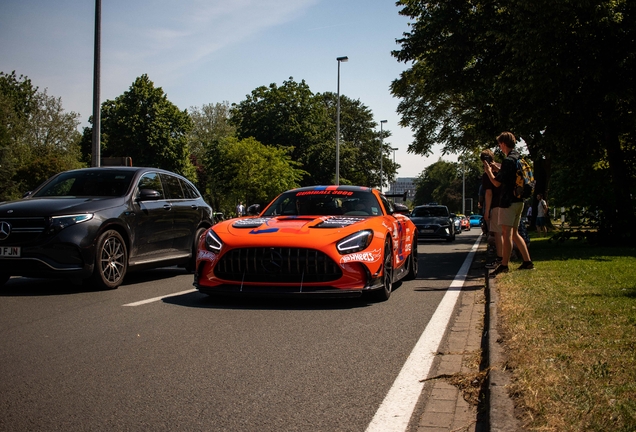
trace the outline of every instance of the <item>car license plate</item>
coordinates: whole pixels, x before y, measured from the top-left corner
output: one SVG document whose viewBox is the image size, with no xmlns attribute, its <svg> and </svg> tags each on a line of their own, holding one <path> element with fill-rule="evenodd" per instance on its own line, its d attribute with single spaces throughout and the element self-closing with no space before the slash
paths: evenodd
<svg viewBox="0 0 636 432">
<path fill-rule="evenodd" d="M 21 248 L 19 247 L 5 246 L 0 246 L 0 257 L 20 257 L 21 255 Z"/>
<path fill-rule="evenodd" d="M 434 230 L 432 229 L 422 229 L 421 228 L 420 233 L 425 234 L 430 233 L 434 233 Z"/>
</svg>

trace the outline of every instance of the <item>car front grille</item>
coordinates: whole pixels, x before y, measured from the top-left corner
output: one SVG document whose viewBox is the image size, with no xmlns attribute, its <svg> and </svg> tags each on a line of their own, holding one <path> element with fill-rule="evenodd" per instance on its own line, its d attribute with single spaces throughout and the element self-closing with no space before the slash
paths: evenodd
<svg viewBox="0 0 636 432">
<path fill-rule="evenodd" d="M 10 235 L 0 243 L 7 245 L 16 245 L 16 246 L 29 244 L 39 239 L 42 234 L 44 233 L 48 223 L 46 219 L 42 217 L 34 217 L 14 218 L 0 217 L 0 222 L 8 222 L 10 225 Z"/>
<path fill-rule="evenodd" d="M 231 250 L 222 257 L 215 267 L 214 272 L 217 277 L 231 281 L 273 283 L 316 283 L 333 281 L 338 279 L 343 275 L 340 267 L 330 258 L 322 252 L 315 250 L 303 248 L 269 248 L 244 248 Z"/>
</svg>

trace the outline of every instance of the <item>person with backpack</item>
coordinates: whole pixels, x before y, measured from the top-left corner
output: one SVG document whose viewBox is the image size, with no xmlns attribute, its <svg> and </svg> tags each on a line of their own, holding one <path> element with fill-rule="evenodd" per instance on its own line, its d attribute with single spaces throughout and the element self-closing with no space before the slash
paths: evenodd
<svg viewBox="0 0 636 432">
<path fill-rule="evenodd" d="M 517 269 L 522 270 L 530 270 L 535 269 L 526 244 L 519 234 L 518 229 L 524 206 L 523 198 L 516 194 L 517 180 L 520 154 L 515 150 L 516 138 L 511 132 L 503 132 L 496 138 L 500 149 L 506 156 L 501 165 L 500 169 L 495 176 L 493 172 L 493 164 L 484 160 L 484 170 L 492 183 L 496 187 L 500 187 L 500 198 L 498 216 L 498 223 L 501 228 L 502 236 L 502 263 L 490 274 L 490 278 L 509 271 L 509 262 L 513 247 L 513 243 L 518 247 L 524 261 Z"/>
</svg>

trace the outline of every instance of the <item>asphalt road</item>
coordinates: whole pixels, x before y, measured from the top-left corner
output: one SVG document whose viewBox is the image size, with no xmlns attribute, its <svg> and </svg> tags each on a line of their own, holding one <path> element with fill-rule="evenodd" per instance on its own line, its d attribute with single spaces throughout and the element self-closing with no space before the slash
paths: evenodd
<svg viewBox="0 0 636 432">
<path fill-rule="evenodd" d="M 0 431 L 277 431 L 364 431 L 367 427 L 464 260 L 480 231 L 475 229 L 457 236 L 455 243 L 428 241 L 419 244 L 420 268 L 417 280 L 399 283 L 388 302 L 370 303 L 363 299 L 323 300 L 295 300 L 213 299 L 192 290 L 192 276 L 175 267 L 131 274 L 119 289 L 110 291 L 86 291 L 83 287 L 57 281 L 12 278 L 0 292 Z"/>
</svg>

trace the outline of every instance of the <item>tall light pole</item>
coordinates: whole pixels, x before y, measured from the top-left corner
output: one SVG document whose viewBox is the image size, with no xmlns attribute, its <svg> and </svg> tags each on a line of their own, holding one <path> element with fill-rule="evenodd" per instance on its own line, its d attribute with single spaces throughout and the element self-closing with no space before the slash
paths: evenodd
<svg viewBox="0 0 636 432">
<path fill-rule="evenodd" d="M 462 159 L 462 214 L 466 215 L 465 202 L 466 201 L 465 194 L 465 161 L 466 160 Z"/>
<path fill-rule="evenodd" d="M 381 120 L 380 123 L 381 131 L 381 135 L 380 156 L 380 192 L 382 192 L 383 184 L 382 185 L 383 175 L 383 124 L 388 122 L 386 121 L 388 120 Z"/>
<path fill-rule="evenodd" d="M 96 0 L 95 7 L 95 24 L 94 55 L 93 111 L 92 151 L 92 167 L 99 167 L 101 162 L 100 139 L 101 120 L 100 111 L 100 80 L 101 34 L 101 0 Z"/>
<path fill-rule="evenodd" d="M 340 63 L 349 61 L 347 56 L 343 56 L 341 57 L 337 57 L 338 68 L 337 83 L 337 114 L 336 147 L 336 171 L 335 184 L 339 185 L 340 176 L 339 171 L 339 165 L 340 143 Z"/>
<path fill-rule="evenodd" d="M 397 147 L 391 147 L 391 149 L 393 152 L 393 161 L 394 169 L 396 164 L 395 157 L 395 151 L 399 150 L 398 149 Z M 392 193 L 395 193 L 395 182 L 393 182 L 393 186 L 391 187 Z"/>
</svg>

